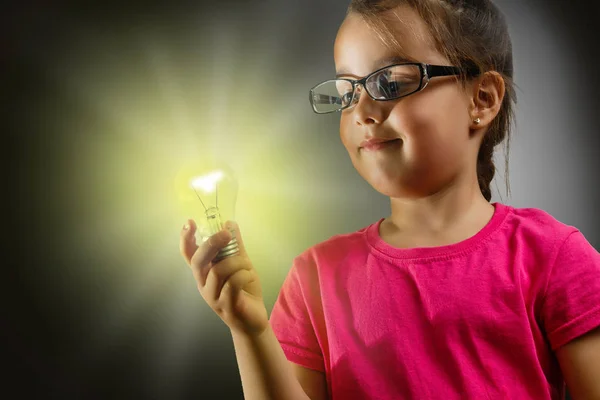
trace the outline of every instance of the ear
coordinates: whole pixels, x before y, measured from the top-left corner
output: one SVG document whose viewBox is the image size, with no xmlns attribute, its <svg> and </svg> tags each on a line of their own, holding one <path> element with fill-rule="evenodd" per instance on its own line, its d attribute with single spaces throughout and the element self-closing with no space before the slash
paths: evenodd
<svg viewBox="0 0 600 400">
<path fill-rule="evenodd" d="M 471 128 L 476 129 L 487 128 L 492 122 L 500 110 L 505 93 L 505 82 L 501 75 L 495 71 L 488 71 L 473 81 L 471 92 Z M 479 124 L 473 121 L 479 118 Z"/>
</svg>

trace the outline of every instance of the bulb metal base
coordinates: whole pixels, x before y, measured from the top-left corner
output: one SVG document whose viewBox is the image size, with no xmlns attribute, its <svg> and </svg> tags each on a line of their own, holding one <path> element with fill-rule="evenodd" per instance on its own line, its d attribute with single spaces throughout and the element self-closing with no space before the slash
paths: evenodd
<svg viewBox="0 0 600 400">
<path fill-rule="evenodd" d="M 209 227 L 211 234 L 215 234 L 223 229 L 222 219 L 219 211 L 218 207 L 211 207 L 206 210 L 206 215 Z M 235 236 L 235 231 L 230 231 L 233 237 L 231 241 L 223 248 L 219 251 L 215 257 L 212 262 L 216 263 L 220 261 L 225 258 L 239 254 L 239 245 Z"/>
<path fill-rule="evenodd" d="M 216 263 L 228 257 L 233 256 L 239 254 L 239 245 L 236 238 L 235 239 L 235 235 L 232 240 L 223 248 L 219 251 L 213 260 L 213 263 Z"/>
</svg>

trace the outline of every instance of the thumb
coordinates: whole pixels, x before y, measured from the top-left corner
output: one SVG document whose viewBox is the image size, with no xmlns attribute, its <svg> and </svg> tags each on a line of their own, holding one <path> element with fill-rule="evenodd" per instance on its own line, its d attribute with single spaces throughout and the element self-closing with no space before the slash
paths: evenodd
<svg viewBox="0 0 600 400">
<path fill-rule="evenodd" d="M 225 224 L 225 228 L 230 231 L 232 235 L 237 241 L 239 248 L 239 255 L 247 258 L 247 254 L 243 240 L 239 227 L 239 225 L 234 221 L 227 221 Z"/>
</svg>

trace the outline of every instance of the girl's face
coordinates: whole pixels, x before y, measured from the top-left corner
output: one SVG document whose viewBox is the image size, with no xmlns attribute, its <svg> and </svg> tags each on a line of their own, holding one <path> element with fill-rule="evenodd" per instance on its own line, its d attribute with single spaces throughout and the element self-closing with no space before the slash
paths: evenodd
<svg viewBox="0 0 600 400">
<path fill-rule="evenodd" d="M 470 135 L 471 117 L 469 110 L 470 97 L 455 77 L 433 77 L 425 89 L 403 98 L 389 101 L 376 101 L 370 98 L 361 85 L 357 88 L 359 99 L 356 105 L 341 112 L 340 131 L 341 139 L 349 154 L 354 167 L 376 190 L 387 196 L 416 198 L 434 194 L 449 185 L 469 168 L 474 168 L 481 137 Z M 447 59 L 437 52 L 429 40 L 429 33 L 422 19 L 409 6 L 400 6 L 389 12 L 396 12 L 404 23 L 396 22 L 395 37 L 402 46 L 405 54 L 401 55 L 385 45 L 378 36 L 359 15 L 350 14 L 341 26 L 336 39 L 334 50 L 335 65 L 339 77 L 358 79 L 382 67 L 400 62 L 399 56 L 410 62 L 419 62 L 441 65 L 450 65 Z M 370 139 L 398 139 L 378 149 L 363 148 L 360 143 Z"/>
</svg>

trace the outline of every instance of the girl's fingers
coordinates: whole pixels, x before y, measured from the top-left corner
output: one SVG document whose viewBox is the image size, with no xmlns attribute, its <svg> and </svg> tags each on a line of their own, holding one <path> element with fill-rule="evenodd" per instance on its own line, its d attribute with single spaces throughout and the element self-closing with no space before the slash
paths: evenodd
<svg viewBox="0 0 600 400">
<path fill-rule="evenodd" d="M 241 269 L 233 274 L 225 283 L 221 291 L 221 297 L 229 297 L 228 294 L 231 293 L 235 293 L 241 291 L 247 284 L 252 282 L 256 280 L 256 275 L 253 270 Z"/>
<path fill-rule="evenodd" d="M 222 289 L 227 282 L 240 271 L 247 271 L 251 269 L 251 265 L 246 263 L 239 263 L 240 259 L 232 258 L 226 258 L 206 271 L 205 283 L 204 281 L 204 277 L 200 279 L 204 283 L 202 286 L 202 293 L 207 301 L 216 302 L 221 295 Z M 234 279 L 233 284 L 238 283 Z"/>
<path fill-rule="evenodd" d="M 186 222 L 180 233 L 180 252 L 183 257 L 189 266 L 191 264 L 191 260 L 198 248 L 195 237 L 196 227 L 195 221 L 189 218 Z"/>
<path fill-rule="evenodd" d="M 224 285 L 231 277 L 241 270 L 251 270 L 251 264 L 243 262 L 247 259 L 244 246 L 238 226 L 235 222 L 230 221 L 226 224 L 228 228 L 213 235 L 198 246 L 195 237 L 197 227 L 194 220 L 190 219 L 185 223 L 180 236 L 180 252 L 192 270 L 200 291 L 207 301 L 214 302 L 218 300 Z M 239 257 L 228 257 L 213 266 L 212 261 L 221 249 L 229 243 L 233 236 L 236 237 L 240 250 Z M 241 278 L 235 278 L 232 282 L 234 289 L 239 283 Z"/>
<path fill-rule="evenodd" d="M 236 303 L 236 300 L 242 289 L 248 284 L 255 281 L 257 278 L 253 270 L 241 269 L 233 274 L 225 283 L 220 293 L 219 302 L 223 309 L 232 311 Z"/>
<path fill-rule="evenodd" d="M 209 237 L 206 241 L 201 244 L 191 258 L 190 265 L 197 281 L 202 287 L 205 285 L 206 278 L 212 261 L 221 249 L 227 245 L 231 239 L 231 234 L 229 231 L 223 230 Z"/>
</svg>

